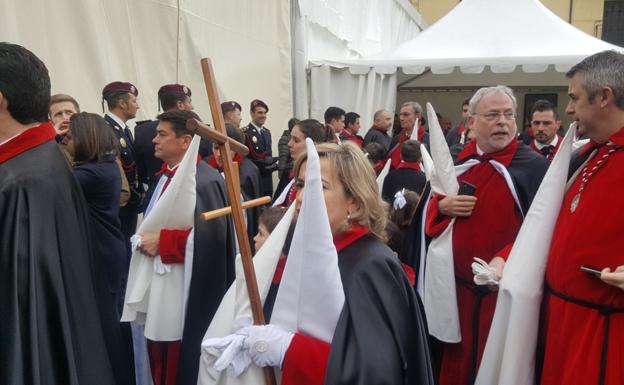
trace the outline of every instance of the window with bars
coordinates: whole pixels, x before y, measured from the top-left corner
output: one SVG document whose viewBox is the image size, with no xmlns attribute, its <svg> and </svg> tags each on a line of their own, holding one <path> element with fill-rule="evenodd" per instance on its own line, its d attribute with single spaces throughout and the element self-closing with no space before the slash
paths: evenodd
<svg viewBox="0 0 624 385">
<path fill-rule="evenodd" d="M 607 42 L 621 46 L 624 46 L 624 0 L 605 0 L 604 7 L 604 11 L 602 29 L 602 39 Z"/>
</svg>

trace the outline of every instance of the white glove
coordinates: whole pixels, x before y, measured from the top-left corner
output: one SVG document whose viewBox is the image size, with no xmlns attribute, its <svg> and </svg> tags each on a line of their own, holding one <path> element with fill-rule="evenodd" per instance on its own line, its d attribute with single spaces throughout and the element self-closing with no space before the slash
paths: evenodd
<svg viewBox="0 0 624 385">
<path fill-rule="evenodd" d="M 286 331 L 274 325 L 267 325 L 257 326 L 256 325 L 246 327 L 238 331 L 237 334 L 244 334 L 248 336 L 244 345 L 251 359 L 257 366 L 262 367 L 270 366 L 281 367 L 286 353 L 294 335 L 294 333 Z"/>
<path fill-rule="evenodd" d="M 156 256 L 153 261 L 153 267 L 155 272 L 160 275 L 163 275 L 171 271 L 171 266 L 167 264 L 162 263 L 161 257 L 160 256 Z"/>
<path fill-rule="evenodd" d="M 131 248 L 132 252 L 134 252 L 141 246 L 142 240 L 141 236 L 137 234 L 134 234 L 130 239 L 131 244 Z"/>
<path fill-rule="evenodd" d="M 203 349 L 209 354 L 218 358 L 214 364 L 214 368 L 220 371 L 227 369 L 230 374 L 237 377 L 247 369 L 251 363 L 251 359 L 247 351 L 243 345 L 248 336 L 239 334 L 234 334 L 221 338 L 210 338 L 203 341 L 201 345 Z"/>
<path fill-rule="evenodd" d="M 479 258 L 475 257 L 473 262 L 471 266 L 474 277 L 473 279 L 476 285 L 499 286 L 499 281 L 496 276 L 496 271 L 488 265 L 488 263 L 483 260 Z"/>
</svg>

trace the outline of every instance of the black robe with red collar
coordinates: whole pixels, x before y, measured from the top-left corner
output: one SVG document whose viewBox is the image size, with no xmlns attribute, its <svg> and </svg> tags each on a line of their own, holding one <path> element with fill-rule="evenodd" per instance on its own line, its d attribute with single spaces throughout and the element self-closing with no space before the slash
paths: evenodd
<svg viewBox="0 0 624 385">
<path fill-rule="evenodd" d="M 88 209 L 80 187 L 63 155 L 54 140 L 55 135 L 53 127 L 46 123 L 28 130 L 0 146 L 0 323 L 0 364 L 1 382 L 8 384 L 47 384 L 70 385 L 93 384 L 134 384 L 132 353 L 126 348 L 112 299 L 107 290 L 104 261 L 95 257 Z"/>
<path fill-rule="evenodd" d="M 415 192 L 420 195 L 426 183 L 426 177 L 420 166 L 417 162 L 409 162 L 401 161 L 396 169 L 390 171 L 384 180 L 382 191 L 382 198 L 388 203 L 392 204 L 396 192 L 404 188 Z"/>
<path fill-rule="evenodd" d="M 201 160 L 197 162 L 196 189 L 197 194 L 194 218 L 194 234 L 192 272 L 188 294 L 176 384 L 181 385 L 195 385 L 197 381 L 202 338 L 234 277 L 235 239 L 231 218 L 227 216 L 207 221 L 201 220 L 201 213 L 229 206 L 224 178 L 216 170 Z M 190 230 L 174 230 L 162 229 L 159 248 L 164 263 L 184 263 L 185 259 L 186 240 Z M 148 203 L 156 189 L 158 178 L 145 196 Z"/>
<path fill-rule="evenodd" d="M 333 239 L 338 252 L 338 263 L 345 296 L 345 303 L 334 333 L 331 345 L 297 333 L 293 339 L 284 359 L 282 378 L 282 385 L 304 385 L 391 384 L 410 384 L 433 385 L 434 381 L 427 339 L 427 327 L 420 303 L 398 259 L 388 247 L 375 236 L 368 233 L 365 228 L 355 226 L 352 230 Z"/>
</svg>

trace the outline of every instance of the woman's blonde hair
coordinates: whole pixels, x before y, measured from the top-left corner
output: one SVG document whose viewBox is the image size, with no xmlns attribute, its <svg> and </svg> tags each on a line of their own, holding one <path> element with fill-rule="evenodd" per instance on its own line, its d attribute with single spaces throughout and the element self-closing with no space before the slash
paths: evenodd
<svg viewBox="0 0 624 385">
<path fill-rule="evenodd" d="M 328 159 L 332 168 L 335 172 L 344 189 L 347 196 L 353 198 L 355 202 L 356 210 L 350 213 L 350 220 L 368 228 L 370 232 L 385 241 L 388 206 L 380 196 L 375 173 L 366 157 L 358 146 L 348 141 L 344 141 L 340 144 L 323 143 L 316 146 L 319 157 Z M 298 175 L 303 164 L 307 159 L 307 153 L 303 153 L 296 160 L 293 168 L 295 177 Z"/>
</svg>

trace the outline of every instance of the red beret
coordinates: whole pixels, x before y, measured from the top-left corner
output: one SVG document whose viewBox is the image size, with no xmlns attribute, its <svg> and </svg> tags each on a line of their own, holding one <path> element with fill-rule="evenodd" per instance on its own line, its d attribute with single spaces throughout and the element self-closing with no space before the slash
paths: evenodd
<svg viewBox="0 0 624 385">
<path fill-rule="evenodd" d="M 170 93 L 183 94 L 189 98 L 192 94 L 191 90 L 187 86 L 179 84 L 168 84 L 161 87 L 158 92 L 158 94 L 159 98 L 162 94 L 166 93 Z"/>
<path fill-rule="evenodd" d="M 266 103 L 261 100 L 257 99 L 254 99 L 250 104 L 250 109 L 251 111 L 255 111 L 255 108 L 260 107 L 261 107 L 265 108 L 268 113 L 269 109 Z"/>
<path fill-rule="evenodd" d="M 131 93 L 138 97 L 138 89 L 132 84 L 128 82 L 123 82 L 118 81 L 107 84 L 102 91 L 102 97 L 105 98 L 111 95 L 119 93 Z"/>
<path fill-rule="evenodd" d="M 242 111 L 240 104 L 234 101 L 229 101 L 221 103 L 222 114 L 226 114 L 228 112 L 236 110 Z"/>
</svg>

